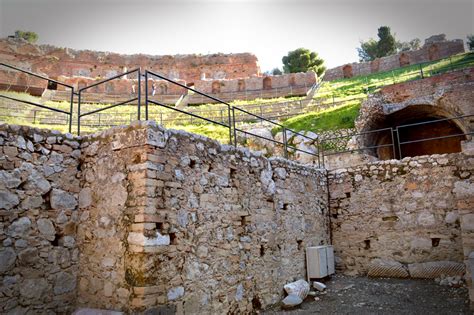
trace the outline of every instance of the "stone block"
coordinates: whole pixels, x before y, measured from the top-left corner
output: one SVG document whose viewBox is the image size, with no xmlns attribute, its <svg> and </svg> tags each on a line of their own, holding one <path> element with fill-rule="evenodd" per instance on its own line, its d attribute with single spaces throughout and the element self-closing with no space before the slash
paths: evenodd
<svg viewBox="0 0 474 315">
<path fill-rule="evenodd" d="M 412 264 L 408 264 L 408 268 L 410 277 L 415 278 L 423 278 L 432 279 L 437 278 L 443 275 L 446 276 L 462 276 L 465 272 L 465 264 L 451 261 L 433 261 L 435 262 L 416 263 Z"/>
<path fill-rule="evenodd" d="M 407 269 L 404 265 L 399 262 L 393 260 L 377 259 L 373 259 L 369 265 L 368 270 L 368 277 L 377 277 L 400 278 L 406 278 L 410 276 Z"/>
</svg>

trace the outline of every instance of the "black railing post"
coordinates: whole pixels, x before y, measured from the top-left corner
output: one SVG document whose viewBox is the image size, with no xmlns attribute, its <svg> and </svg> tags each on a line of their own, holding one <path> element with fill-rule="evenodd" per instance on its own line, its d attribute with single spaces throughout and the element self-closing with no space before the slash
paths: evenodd
<svg viewBox="0 0 474 315">
<path fill-rule="evenodd" d="M 141 68 L 138 68 L 138 74 L 137 78 L 138 84 L 138 120 L 141 120 Z M 145 85 L 148 86 L 148 84 Z"/>
<path fill-rule="evenodd" d="M 237 134 L 236 125 L 235 110 L 233 106 L 232 109 L 232 122 L 234 138 L 234 146 L 236 149 L 238 144 L 237 141 Z"/>
<path fill-rule="evenodd" d="M 35 109 L 33 112 L 33 124 L 36 124 L 36 115 L 37 111 Z"/>
<path fill-rule="evenodd" d="M 69 124 L 69 133 L 72 133 L 72 129 L 73 111 L 74 93 L 74 87 L 71 88 L 70 106 Z"/>
<path fill-rule="evenodd" d="M 390 131 L 391 133 L 392 144 L 393 154 L 393 159 L 397 159 L 396 154 L 396 150 L 394 138 L 394 132 L 396 132 L 392 127 Z"/>
<path fill-rule="evenodd" d="M 230 105 L 227 105 L 228 111 L 228 120 L 229 136 L 229 142 L 230 140 L 229 144 L 232 145 L 233 141 L 232 140 L 232 120 L 233 120 L 231 116 L 231 110 Z"/>
<path fill-rule="evenodd" d="M 80 127 L 81 111 L 81 90 L 79 90 L 78 93 L 78 109 L 77 126 L 77 131 L 78 137 L 80 134 Z"/>
<path fill-rule="evenodd" d="M 424 76 L 423 69 L 421 62 L 419 65 L 421 77 L 423 80 Z"/>
<path fill-rule="evenodd" d="M 148 104 L 149 106 L 148 99 L 149 95 L 148 94 L 148 70 L 145 70 L 145 120 L 147 120 L 149 119 L 148 114 Z"/>
<path fill-rule="evenodd" d="M 396 130 L 397 140 L 398 146 L 399 156 L 399 160 L 401 160 L 403 158 L 401 149 L 400 138 L 400 133 L 397 125 Z"/>
<path fill-rule="evenodd" d="M 288 158 L 288 149 L 287 138 L 286 129 L 284 126 L 283 130 L 283 134 L 284 150 L 284 156 L 287 160 Z"/>
</svg>

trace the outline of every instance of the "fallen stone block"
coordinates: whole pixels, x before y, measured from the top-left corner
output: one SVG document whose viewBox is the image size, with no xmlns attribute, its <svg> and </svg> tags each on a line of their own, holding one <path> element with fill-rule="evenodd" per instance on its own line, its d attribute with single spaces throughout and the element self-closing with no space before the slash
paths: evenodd
<svg viewBox="0 0 474 315">
<path fill-rule="evenodd" d="M 449 261 L 437 261 L 435 262 L 430 262 L 409 264 L 408 267 L 409 273 L 412 278 L 421 278 L 432 279 L 444 277 L 449 276 L 462 276 L 465 272 L 465 264 L 461 263 Z"/>
<path fill-rule="evenodd" d="M 309 283 L 304 280 L 297 280 L 297 281 L 284 285 L 284 289 L 287 293 L 289 295 L 295 295 L 299 296 L 302 300 L 304 300 L 308 294 L 310 287 Z"/>
<path fill-rule="evenodd" d="M 314 281 L 313 283 L 313 287 L 319 291 L 323 291 L 327 288 L 326 285 L 320 282 Z"/>
<path fill-rule="evenodd" d="M 368 270 L 368 277 L 378 277 L 399 278 L 405 278 L 409 277 L 409 273 L 404 265 L 399 262 L 380 259 L 374 259 L 370 264 Z"/>
<path fill-rule="evenodd" d="M 283 306 L 286 307 L 293 307 L 298 305 L 302 303 L 304 301 L 298 295 L 290 294 L 282 300 Z"/>
</svg>

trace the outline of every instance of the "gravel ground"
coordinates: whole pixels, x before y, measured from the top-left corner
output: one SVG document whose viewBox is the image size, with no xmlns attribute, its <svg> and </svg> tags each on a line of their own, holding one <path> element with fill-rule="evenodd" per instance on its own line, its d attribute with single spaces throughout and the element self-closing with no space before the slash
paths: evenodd
<svg viewBox="0 0 474 315">
<path fill-rule="evenodd" d="M 433 280 L 395 279 L 387 279 L 359 277 L 352 277 L 337 275 L 325 282 L 327 290 L 324 294 L 318 293 L 316 297 L 308 296 L 300 306 L 291 310 L 281 310 L 280 306 L 263 313 L 269 315 L 280 315 L 287 314 L 292 315 L 315 314 L 414 314 L 430 315 L 449 314 L 474 314 L 469 308 L 468 291 L 465 287 L 455 288 L 439 285 Z"/>
</svg>

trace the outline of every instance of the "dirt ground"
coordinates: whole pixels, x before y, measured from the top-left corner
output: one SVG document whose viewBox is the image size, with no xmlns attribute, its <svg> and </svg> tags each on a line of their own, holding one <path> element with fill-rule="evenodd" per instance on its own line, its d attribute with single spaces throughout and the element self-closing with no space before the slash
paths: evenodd
<svg viewBox="0 0 474 315">
<path fill-rule="evenodd" d="M 449 314 L 474 314 L 469 309 L 468 291 L 465 287 L 455 288 L 439 285 L 433 280 L 395 279 L 378 279 L 362 277 L 351 277 L 339 275 L 335 275 L 325 282 L 327 289 L 324 294 L 318 293 L 316 297 L 308 296 L 300 306 L 291 310 L 283 310 L 279 307 L 263 313 L 269 315 L 281 315 L 285 314 L 292 315 L 315 314 L 414 314 L 430 315 Z"/>
</svg>

